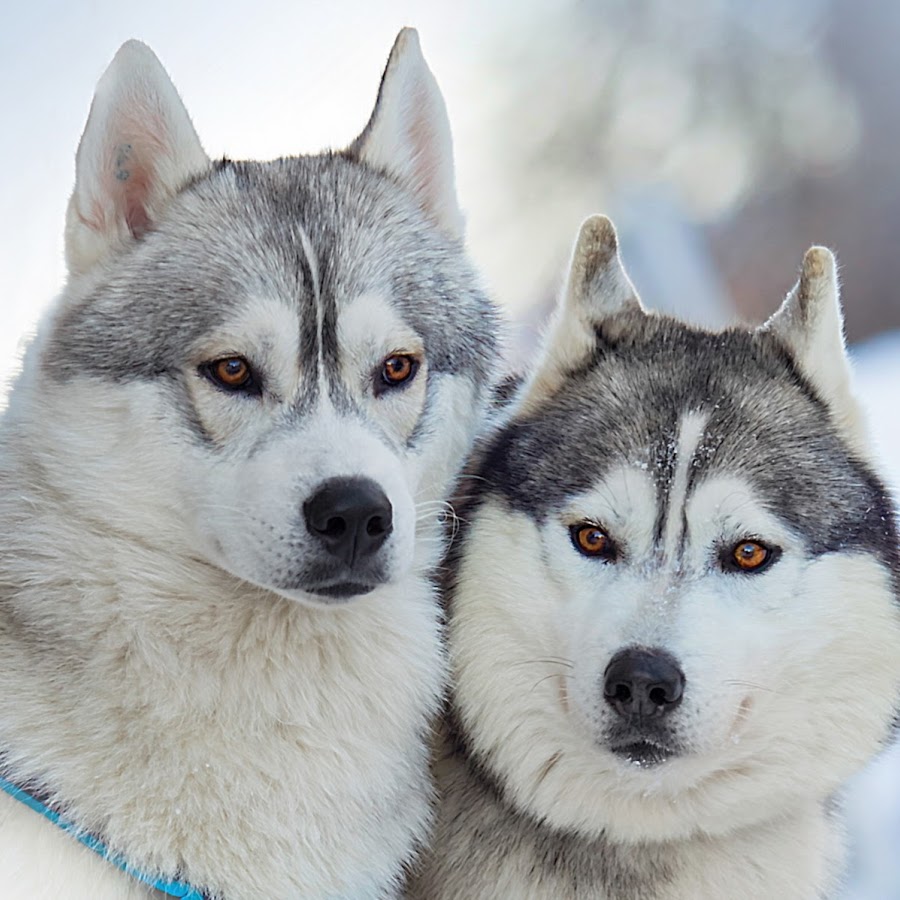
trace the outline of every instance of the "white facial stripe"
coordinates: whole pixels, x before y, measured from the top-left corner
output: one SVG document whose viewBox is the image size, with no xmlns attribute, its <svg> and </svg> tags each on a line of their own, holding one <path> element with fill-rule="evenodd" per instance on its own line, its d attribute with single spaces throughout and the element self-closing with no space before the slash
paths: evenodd
<svg viewBox="0 0 900 900">
<path fill-rule="evenodd" d="M 330 403 L 324 368 L 324 349 L 323 345 L 324 311 L 322 304 L 317 259 L 308 236 L 302 227 L 298 222 L 297 226 L 302 247 L 308 263 L 311 276 L 315 302 L 317 322 L 317 368 L 319 377 L 320 397 Z"/>
<path fill-rule="evenodd" d="M 663 555 L 668 563 L 673 560 L 682 536 L 682 524 L 692 459 L 702 439 L 709 415 L 693 412 L 685 415 L 680 424 L 676 449 L 676 465 L 668 491 L 666 520 L 663 531 Z"/>
</svg>

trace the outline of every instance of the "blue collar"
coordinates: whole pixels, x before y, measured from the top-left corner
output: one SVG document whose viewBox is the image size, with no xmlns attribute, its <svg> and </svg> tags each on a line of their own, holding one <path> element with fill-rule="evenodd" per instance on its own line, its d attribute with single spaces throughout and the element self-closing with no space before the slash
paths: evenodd
<svg viewBox="0 0 900 900">
<path fill-rule="evenodd" d="M 61 816 L 32 794 L 0 776 L 0 787 L 8 794 L 43 816 L 64 831 L 70 834 L 85 846 L 136 880 L 170 897 L 186 900 L 210 900 L 205 893 L 181 881 L 159 878 L 132 867 L 120 856 L 112 853 L 106 844 L 98 838 L 81 830 Z"/>
</svg>

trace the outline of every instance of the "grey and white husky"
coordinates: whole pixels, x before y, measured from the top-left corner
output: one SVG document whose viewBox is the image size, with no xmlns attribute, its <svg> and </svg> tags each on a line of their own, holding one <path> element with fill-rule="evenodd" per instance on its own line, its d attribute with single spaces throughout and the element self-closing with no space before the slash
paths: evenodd
<svg viewBox="0 0 900 900">
<path fill-rule="evenodd" d="M 267 162 L 209 161 L 170 79 L 150 50 L 135 41 L 122 47 L 99 84 L 80 146 L 67 222 L 68 284 L 30 346 L 0 431 L 0 775 L 152 881 L 161 876 L 223 900 L 393 897 L 430 823 L 427 728 L 441 693 L 445 668 L 431 570 L 441 550 L 440 508 L 473 439 L 491 391 L 495 317 L 464 254 L 446 110 L 413 31 L 405 30 L 394 45 L 370 122 L 347 151 Z M 159 896 L 18 801 L 0 792 L 0 867 L 3 898 L 130 898 Z"/>
<path fill-rule="evenodd" d="M 411 894 L 428 900 L 567 900 L 807 900 L 829 896 L 841 867 L 841 841 L 830 798 L 887 738 L 900 684 L 899 543 L 889 499 L 877 474 L 849 381 L 833 257 L 822 247 L 807 252 L 798 284 L 772 319 L 760 328 L 711 333 L 644 310 L 620 264 L 610 221 L 598 216 L 582 226 L 566 293 L 536 371 L 525 384 L 507 424 L 488 442 L 470 482 L 475 495 L 462 511 L 448 603 L 454 699 L 436 769 L 443 798 L 433 851 Z"/>
</svg>

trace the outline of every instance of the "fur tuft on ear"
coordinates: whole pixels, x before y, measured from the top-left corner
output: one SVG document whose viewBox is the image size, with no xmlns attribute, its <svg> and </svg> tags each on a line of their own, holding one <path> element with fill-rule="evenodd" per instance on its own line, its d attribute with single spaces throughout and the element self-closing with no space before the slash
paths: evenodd
<svg viewBox="0 0 900 900">
<path fill-rule="evenodd" d="M 532 407 L 557 390 L 566 374 L 586 360 L 596 347 L 598 326 L 607 318 L 628 310 L 644 312 L 639 297 L 621 262 L 616 231 L 610 219 L 600 214 L 588 218 L 581 227 L 574 249 L 566 286 L 549 327 L 534 373 L 524 387 L 521 396 L 525 407 Z"/>
<path fill-rule="evenodd" d="M 84 273 L 135 238 L 139 238 L 157 219 L 168 202 L 188 180 L 208 170 L 209 162 L 177 91 L 154 53 L 144 44 L 133 39 L 122 46 L 99 81 L 76 156 L 76 181 L 67 212 L 66 237 L 66 260 L 71 274 Z"/>
<path fill-rule="evenodd" d="M 815 246 L 809 249 L 804 256 L 799 280 L 776 313 L 764 324 L 763 329 L 775 333 L 795 351 L 801 355 L 816 342 L 822 342 L 842 354 L 844 349 L 842 316 L 838 296 L 838 281 L 834 256 L 827 248 Z"/>
<path fill-rule="evenodd" d="M 351 156 L 387 174 L 408 188 L 431 219 L 452 239 L 463 240 L 464 222 L 456 196 L 451 132 L 445 104 L 437 84 L 422 54 L 417 33 L 413 28 L 403 28 L 397 37 L 384 72 L 374 110 L 368 124 L 347 151 Z"/>
<path fill-rule="evenodd" d="M 864 458 L 869 458 L 871 451 L 863 417 L 852 391 L 852 374 L 845 346 L 836 262 L 831 250 L 814 245 L 805 253 L 799 279 L 778 310 L 759 330 L 773 334 L 789 349 L 801 371 L 828 405 L 833 421 L 854 449 Z"/>
<path fill-rule="evenodd" d="M 614 225 L 607 216 L 595 215 L 588 218 L 581 226 L 573 253 L 564 303 L 567 308 L 582 310 L 581 315 L 591 326 L 603 316 L 617 312 L 627 307 L 642 309 L 636 290 L 623 267 L 619 254 L 618 240 Z"/>
</svg>

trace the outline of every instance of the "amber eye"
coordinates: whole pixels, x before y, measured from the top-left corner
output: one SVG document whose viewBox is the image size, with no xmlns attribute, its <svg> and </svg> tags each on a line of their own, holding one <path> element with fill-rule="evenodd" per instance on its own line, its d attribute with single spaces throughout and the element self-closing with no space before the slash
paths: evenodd
<svg viewBox="0 0 900 900">
<path fill-rule="evenodd" d="M 578 551 L 587 556 L 604 558 L 610 560 L 614 559 L 616 554 L 615 546 L 607 533 L 597 525 L 592 523 L 583 523 L 571 527 L 570 532 L 573 543 Z"/>
<path fill-rule="evenodd" d="M 201 366 L 199 370 L 218 386 L 227 391 L 241 391 L 247 393 L 259 393 L 259 387 L 250 364 L 244 358 L 235 356 L 219 359 Z"/>
<path fill-rule="evenodd" d="M 741 542 L 734 547 L 731 554 L 733 564 L 740 570 L 746 572 L 758 571 L 769 563 L 772 558 L 772 551 L 764 545 L 756 541 L 749 540 Z"/>
<path fill-rule="evenodd" d="M 383 361 L 381 372 L 381 382 L 390 387 L 397 387 L 410 381 L 417 372 L 419 365 L 418 359 L 414 355 L 397 353 L 390 356 Z"/>
</svg>

